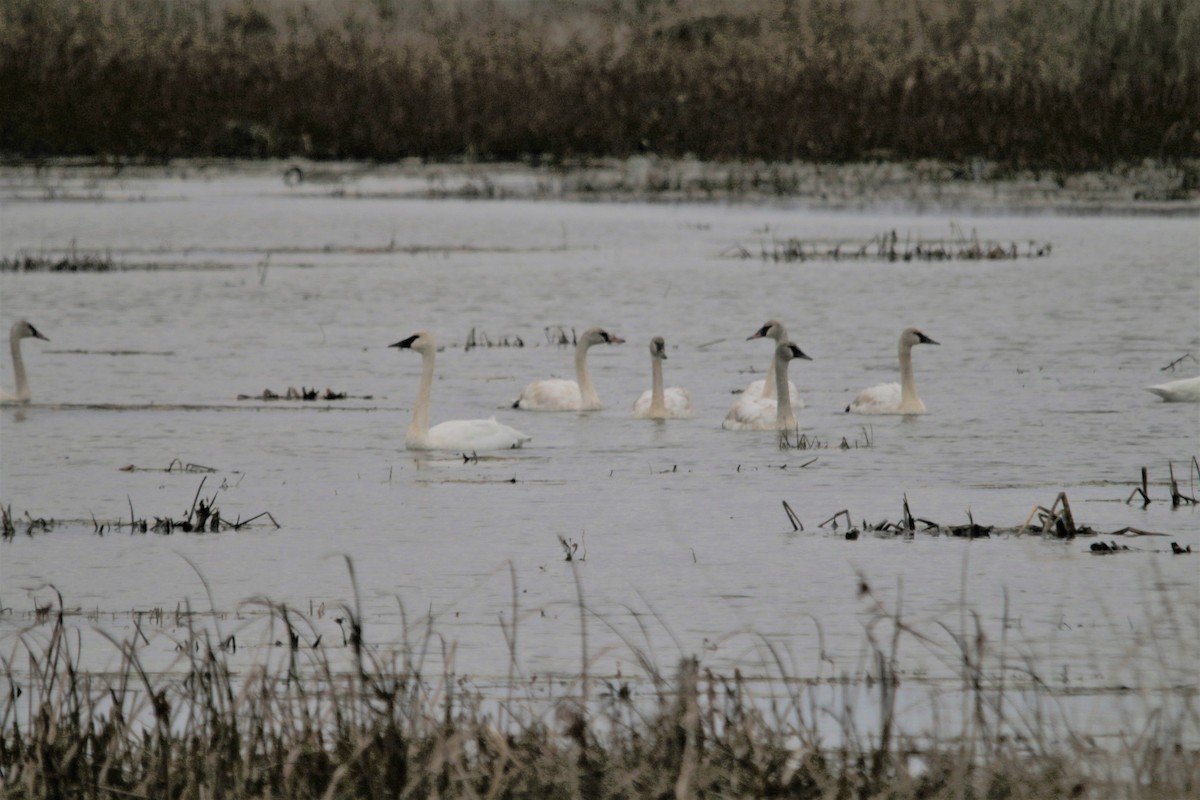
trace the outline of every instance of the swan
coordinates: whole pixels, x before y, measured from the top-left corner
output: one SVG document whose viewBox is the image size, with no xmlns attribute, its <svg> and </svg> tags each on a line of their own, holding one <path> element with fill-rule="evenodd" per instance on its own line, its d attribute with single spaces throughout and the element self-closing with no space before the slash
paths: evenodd
<svg viewBox="0 0 1200 800">
<path fill-rule="evenodd" d="M 538 411 L 584 411 L 601 409 L 602 404 L 592 383 L 586 364 L 587 350 L 595 344 L 622 344 L 625 340 L 600 328 L 596 327 L 588 330 L 578 339 L 574 357 L 577 380 L 551 379 L 535 381 L 527 385 L 513 404 L 514 408 Z"/>
<path fill-rule="evenodd" d="M 389 346 L 416 351 L 422 355 L 422 372 L 413 417 L 405 437 L 405 448 L 413 450 L 456 450 L 470 452 L 519 448 L 532 437 L 492 419 L 461 420 L 447 421 L 429 428 L 429 413 L 436 346 L 435 338 L 431 333 L 422 331 Z"/>
<path fill-rule="evenodd" d="M 722 423 L 723 428 L 729 430 L 791 430 L 798 427 L 791 401 L 790 385 L 787 374 L 788 362 L 795 358 L 812 360 L 791 341 L 784 341 L 776 347 L 773 365 L 775 373 L 776 389 L 777 398 L 759 398 L 757 404 L 745 407 L 746 415 L 732 418 L 733 410 Z"/>
<path fill-rule="evenodd" d="M 765 378 L 750 382 L 731 406 L 725 420 L 734 425 L 740 421 L 762 417 L 769 419 L 775 415 L 777 391 L 775 378 L 776 360 L 773 353 L 768 371 Z M 775 341 L 777 350 L 779 344 L 789 340 L 783 324 L 777 320 L 769 320 L 746 341 L 768 337 Z M 789 394 L 793 401 L 793 408 L 804 408 L 804 401 L 799 398 L 795 385 L 789 382 Z"/>
<path fill-rule="evenodd" d="M 1146 390 L 1157 395 L 1167 402 L 1181 402 L 1200 403 L 1200 376 L 1191 378 L 1181 379 L 1157 385 L 1146 387 Z"/>
<path fill-rule="evenodd" d="M 917 344 L 939 344 L 915 328 L 905 328 L 899 337 L 898 350 L 901 378 L 901 383 L 891 383 L 881 384 L 862 390 L 846 408 L 846 412 L 869 414 L 924 414 L 926 410 L 925 405 L 918 396 L 912 366 L 911 348 Z"/>
<path fill-rule="evenodd" d="M 16 383 L 15 395 L 0 391 L 0 403 L 29 403 L 31 395 L 19 344 L 22 339 L 33 338 L 50 341 L 28 321 L 21 319 L 14 323 L 10 330 L 10 347 Z"/>
<path fill-rule="evenodd" d="M 774 378 L 775 368 L 775 360 L 773 351 L 768 371 L 765 378 L 751 381 L 742 392 L 743 396 L 774 398 L 776 394 L 776 387 Z M 772 319 L 768 321 L 746 341 L 762 338 L 770 338 L 774 340 L 776 348 L 781 342 L 790 341 L 786 329 L 780 321 Z M 794 384 L 789 384 L 789 388 L 793 398 L 794 408 L 804 408 L 803 400 L 797 397 L 797 391 Z"/>
<path fill-rule="evenodd" d="M 634 403 L 632 413 L 635 418 L 655 419 L 686 418 L 693 416 L 693 409 L 691 395 L 687 389 L 676 386 L 663 389 L 662 361 L 667 359 L 664 338 L 657 336 L 651 339 L 650 346 L 652 369 L 652 389 L 644 392 Z"/>
</svg>

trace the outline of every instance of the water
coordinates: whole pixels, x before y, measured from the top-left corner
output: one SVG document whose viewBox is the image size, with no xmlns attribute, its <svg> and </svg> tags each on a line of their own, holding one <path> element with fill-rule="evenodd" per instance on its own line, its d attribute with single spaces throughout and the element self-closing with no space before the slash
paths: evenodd
<svg viewBox="0 0 1200 800">
<path fill-rule="evenodd" d="M 1200 556 L 1171 556 L 1170 541 L 1200 550 L 1197 510 L 1167 503 L 1167 463 L 1194 496 L 1200 437 L 1198 406 L 1162 403 L 1142 387 L 1200 371 L 1193 361 L 1173 376 L 1159 369 L 1188 351 L 1200 357 L 1200 228 L 1193 217 L 834 213 L 785 206 L 429 200 L 410 179 L 288 188 L 273 174 L 41 179 L 15 170 L 4 175 L 0 255 L 85 251 L 159 269 L 93 274 L 0 274 L 0 320 L 28 317 L 52 342 L 23 342 L 35 403 L 1 410 L 0 499 L 15 515 L 59 519 L 52 531 L 0 544 L 0 636 L 8 650 L 58 590 L 82 632 L 86 666 L 110 667 L 118 656 L 93 630 L 131 637 L 134 611 L 165 609 L 167 620 L 143 656 L 157 669 L 171 670 L 184 630 L 170 621 L 179 604 L 218 612 L 217 624 L 242 634 L 236 664 L 260 659 L 274 640 L 255 597 L 313 614 L 315 634 L 340 647 L 339 608 L 355 602 L 352 562 L 368 640 L 384 649 L 422 640 L 429 624 L 453 652 L 455 669 L 482 682 L 503 680 L 510 664 L 504 629 L 516 616 L 520 675 L 578 674 L 585 643 L 592 673 L 635 675 L 639 654 L 668 672 L 687 653 L 718 670 L 774 674 L 779 653 L 793 678 L 862 674 L 878 618 L 898 612 L 930 641 L 907 638 L 901 656 L 909 680 L 953 681 L 958 671 L 953 633 L 983 633 L 1063 688 L 1194 686 L 1200 617 Z M 1049 258 L 972 263 L 768 262 L 724 256 L 736 242 L 755 252 L 774 237 L 950 236 L 952 224 L 1002 242 L 1052 242 Z M 1008 535 L 974 541 L 928 536 L 847 541 L 823 521 L 846 508 L 855 522 L 900 519 L 905 495 L 917 518 L 1014 528 L 1065 490 L 1077 521 L 1107 533 L 1130 526 L 1167 536 L 1121 538 L 1136 553 L 1095 557 L 1090 539 L 1062 542 Z M 528 449 L 475 460 L 403 450 L 421 360 L 386 346 L 422 328 L 440 336 L 433 421 L 494 415 L 534 437 Z M 813 360 L 791 365 L 806 408 L 797 417 L 817 450 L 780 450 L 775 434 L 721 431 L 734 392 L 766 370 L 771 346 L 745 338 L 776 316 Z M 547 326 L 603 325 L 629 343 L 592 349 L 589 362 L 606 410 L 590 414 L 533 414 L 507 407 L 530 379 L 572 376 L 571 351 L 548 342 Z M 895 338 L 913 324 L 942 344 L 914 351 L 917 382 L 930 414 L 921 418 L 855 417 L 841 411 L 859 388 L 896 379 Z M 95 535 L 93 521 L 185 516 L 202 481 L 226 520 L 269 512 L 278 521 L 218 535 Z M 630 404 L 651 383 L 647 342 L 655 334 L 667 339 L 666 383 L 691 389 L 697 418 L 661 423 L 630 419 Z M 300 385 L 349 393 L 349 400 L 310 402 L 235 399 Z M 463 349 L 470 330 L 494 340 L 520 337 L 527 346 Z M 1146 465 L 1154 504 L 1124 504 Z M 174 459 L 213 468 L 215 473 L 163 472 Z M 805 531 L 792 531 L 781 501 L 796 510 Z M 589 612 L 582 637 L 579 596 Z"/>
</svg>

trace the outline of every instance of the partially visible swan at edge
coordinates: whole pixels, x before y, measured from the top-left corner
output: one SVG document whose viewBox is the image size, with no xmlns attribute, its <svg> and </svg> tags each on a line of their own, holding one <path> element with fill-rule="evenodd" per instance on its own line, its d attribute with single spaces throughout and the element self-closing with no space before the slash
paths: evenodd
<svg viewBox="0 0 1200 800">
<path fill-rule="evenodd" d="M 22 319 L 14 323 L 10 330 L 10 344 L 11 354 L 16 383 L 15 394 L 0 391 L 0 403 L 29 403 L 31 395 L 30 390 L 20 349 L 20 340 L 27 338 L 33 338 L 50 341 L 26 320 Z"/>
<path fill-rule="evenodd" d="M 733 409 L 722 423 L 722 427 L 728 430 L 791 430 L 799 427 L 793 412 L 787 373 L 789 361 L 795 358 L 812 360 L 790 341 L 786 341 L 776 346 L 774 362 L 777 398 L 760 398 L 756 406 L 746 406 L 747 415 L 740 417 L 733 417 Z"/>
<path fill-rule="evenodd" d="M 519 448 L 532 437 L 492 419 L 460 420 L 447 421 L 429 428 L 429 414 L 436 345 L 436 341 L 431 333 L 422 331 L 389 346 L 416 351 L 422 355 L 422 372 L 413 416 L 405 437 L 406 448 L 413 450 L 454 450 L 470 452 Z"/>
<path fill-rule="evenodd" d="M 1181 379 L 1157 385 L 1146 387 L 1146 390 L 1157 395 L 1167 402 L 1181 402 L 1200 403 L 1200 376 L 1191 378 Z"/>
<path fill-rule="evenodd" d="M 666 360 L 665 343 L 662 337 L 656 336 L 651 339 L 650 346 L 652 369 L 652 389 L 645 392 L 636 400 L 633 406 L 632 415 L 637 418 L 655 419 L 686 418 L 693 416 L 693 409 L 691 396 L 688 390 L 678 386 L 663 388 L 662 361 Z"/>
<path fill-rule="evenodd" d="M 924 414 L 927 408 L 918 396 L 913 372 L 911 349 L 916 344 L 939 344 L 915 328 L 909 327 L 902 332 L 899 339 L 898 350 L 901 378 L 901 383 L 889 383 L 881 384 L 862 390 L 846 408 L 846 412 L 869 414 Z"/>
<path fill-rule="evenodd" d="M 726 419 L 732 425 L 741 421 L 761 417 L 770 418 L 774 416 L 776 405 L 777 389 L 775 377 L 776 369 L 775 351 L 779 344 L 788 341 L 787 331 L 779 320 L 769 320 L 746 341 L 767 337 L 775 341 L 769 368 L 765 378 L 755 380 L 749 383 L 727 412 Z M 804 402 L 798 395 L 795 385 L 789 382 L 788 387 L 795 408 L 804 408 Z"/>
<path fill-rule="evenodd" d="M 596 327 L 588 330 L 578 339 L 574 357 L 577 380 L 551 379 L 535 381 L 527 385 L 513 404 L 514 408 L 538 411 L 584 411 L 601 409 L 602 405 L 592 382 L 586 363 L 588 349 L 597 344 L 624 344 L 624 339 Z"/>
</svg>

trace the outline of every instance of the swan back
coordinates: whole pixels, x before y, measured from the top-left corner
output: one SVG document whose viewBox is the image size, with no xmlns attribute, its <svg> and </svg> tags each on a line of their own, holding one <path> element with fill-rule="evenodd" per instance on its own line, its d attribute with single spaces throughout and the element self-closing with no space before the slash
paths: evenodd
<svg viewBox="0 0 1200 800">
<path fill-rule="evenodd" d="M 1146 387 L 1146 390 L 1159 396 L 1166 402 L 1177 402 L 1200 403 L 1200 376 L 1191 378 L 1181 379 L 1157 385 Z"/>
<path fill-rule="evenodd" d="M 30 323 L 24 319 L 19 319 L 10 327 L 10 348 L 16 386 L 13 394 L 0 391 L 0 402 L 9 403 L 26 403 L 30 400 L 31 394 L 20 348 L 20 340 L 28 338 L 34 338 L 49 342 L 49 339 L 42 334 Z"/>
<path fill-rule="evenodd" d="M 514 408 L 539 411 L 571 411 L 594 410 L 602 408 L 602 404 L 592 382 L 586 363 L 587 351 L 593 346 L 599 344 L 622 344 L 625 340 L 617 335 L 611 334 L 598 326 L 585 331 L 578 339 L 575 349 L 576 380 L 552 379 L 532 382 L 526 386 L 513 404 Z"/>
<path fill-rule="evenodd" d="M 465 453 L 518 448 L 532 438 L 492 418 L 486 419 L 446 421 L 430 428 L 429 423 L 432 381 L 437 344 L 432 332 L 421 331 L 389 346 L 416 351 L 422 356 L 422 373 L 412 419 L 405 438 L 406 448 L 414 450 L 457 450 Z"/>
</svg>

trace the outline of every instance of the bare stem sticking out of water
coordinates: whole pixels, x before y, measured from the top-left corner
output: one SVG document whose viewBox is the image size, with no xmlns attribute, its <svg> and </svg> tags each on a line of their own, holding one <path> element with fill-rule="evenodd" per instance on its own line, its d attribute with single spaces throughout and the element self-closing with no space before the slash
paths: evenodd
<svg viewBox="0 0 1200 800">
<path fill-rule="evenodd" d="M 803 532 L 804 530 L 803 526 L 799 518 L 785 499 L 782 504 L 786 514 L 793 527 L 793 530 Z"/>
</svg>

